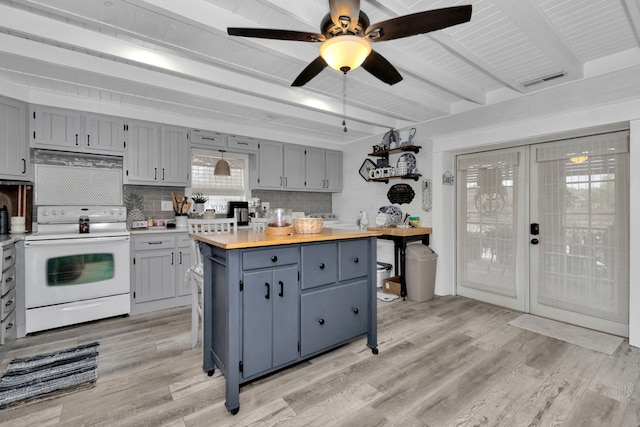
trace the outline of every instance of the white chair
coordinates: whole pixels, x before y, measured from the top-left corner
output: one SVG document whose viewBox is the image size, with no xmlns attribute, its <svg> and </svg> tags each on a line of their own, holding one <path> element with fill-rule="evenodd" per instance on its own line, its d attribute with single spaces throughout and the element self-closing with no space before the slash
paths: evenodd
<svg viewBox="0 0 640 427">
<path fill-rule="evenodd" d="M 184 279 L 186 283 L 188 279 L 192 297 L 192 319 L 191 336 L 192 346 L 196 346 L 198 341 L 199 329 L 199 323 L 203 316 L 203 309 L 202 300 L 204 277 L 203 264 L 202 255 L 196 240 L 193 238 L 190 239 L 191 251 L 194 262 L 187 271 Z M 221 219 L 187 219 L 189 234 L 217 234 L 235 232 L 237 231 L 237 220 L 234 218 L 225 218 Z"/>
</svg>

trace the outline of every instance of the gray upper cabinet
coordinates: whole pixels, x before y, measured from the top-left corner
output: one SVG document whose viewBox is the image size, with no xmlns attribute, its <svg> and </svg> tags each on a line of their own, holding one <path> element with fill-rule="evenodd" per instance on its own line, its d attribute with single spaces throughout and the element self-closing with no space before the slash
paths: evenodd
<svg viewBox="0 0 640 427">
<path fill-rule="evenodd" d="M 246 153 L 257 153 L 260 140 L 253 138 L 248 137 L 244 137 L 232 135 L 228 137 L 227 144 L 229 152 Z"/>
<path fill-rule="evenodd" d="M 127 147 L 125 155 L 125 163 L 126 167 L 123 180 L 125 184 L 169 185 L 188 186 L 190 181 L 190 151 L 187 129 L 169 126 L 161 126 L 155 123 L 136 121 L 131 121 L 126 125 L 127 133 L 126 137 Z"/>
<path fill-rule="evenodd" d="M 219 133 L 203 130 L 191 130 L 191 141 L 192 147 L 198 148 L 209 149 L 220 149 L 227 150 L 227 136 Z"/>
<path fill-rule="evenodd" d="M 306 149 L 306 189 L 316 191 L 338 192 L 342 190 L 343 183 L 342 160 L 342 152 L 310 147 Z"/>
<path fill-rule="evenodd" d="M 342 191 L 343 180 L 342 161 L 342 152 L 293 144 L 288 144 L 270 141 L 260 141 L 257 157 L 252 159 L 252 169 L 257 169 L 257 178 L 251 180 L 253 189 L 262 189 L 299 190 L 326 192 L 337 192 Z"/>
<path fill-rule="evenodd" d="M 13 100 L 6 98 L 0 98 L 0 178 L 7 179 L 14 179 L 33 180 L 33 175 L 30 163 L 29 149 L 26 137 L 26 104 L 19 101 Z"/>
<path fill-rule="evenodd" d="M 99 150 L 117 153 L 121 153 L 125 150 L 124 129 L 124 120 L 118 117 L 90 114 L 85 114 L 85 143 L 87 148 L 94 150 Z"/>
<path fill-rule="evenodd" d="M 284 185 L 283 167 L 284 163 L 284 144 L 277 142 L 261 141 L 257 155 L 258 165 L 258 173 L 257 180 L 258 188 L 265 189 L 282 189 Z"/>
<path fill-rule="evenodd" d="M 88 113 L 52 107 L 32 106 L 30 113 L 30 145 L 35 148 L 44 148 L 86 153 L 119 154 L 125 150 L 124 130 L 124 120 L 117 117 Z"/>
<path fill-rule="evenodd" d="M 283 185 L 284 189 L 293 190 L 304 190 L 306 181 L 305 170 L 305 146 L 285 144 L 283 148 L 284 164 L 283 162 L 284 170 L 283 174 L 284 178 Z"/>
</svg>

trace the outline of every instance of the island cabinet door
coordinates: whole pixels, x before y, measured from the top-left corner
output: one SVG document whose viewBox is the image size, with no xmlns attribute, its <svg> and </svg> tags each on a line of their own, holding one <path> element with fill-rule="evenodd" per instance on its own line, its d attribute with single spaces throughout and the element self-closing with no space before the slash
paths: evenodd
<svg viewBox="0 0 640 427">
<path fill-rule="evenodd" d="M 242 348 L 243 378 L 248 378 L 289 362 L 294 361 L 298 358 L 298 332 L 299 328 L 298 309 L 298 282 L 297 266 L 270 270 L 262 270 L 245 273 L 242 299 L 243 303 L 243 327 Z"/>
</svg>

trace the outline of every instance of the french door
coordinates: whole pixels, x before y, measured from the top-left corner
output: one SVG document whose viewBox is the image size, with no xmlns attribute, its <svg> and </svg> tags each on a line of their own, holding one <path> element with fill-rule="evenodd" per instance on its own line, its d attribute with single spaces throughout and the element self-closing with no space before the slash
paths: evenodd
<svg viewBox="0 0 640 427">
<path fill-rule="evenodd" d="M 605 134 L 510 149 L 460 156 L 458 160 L 457 287 L 458 294 L 514 309 L 623 336 L 628 336 L 629 228 L 628 211 L 628 131 Z"/>
</svg>

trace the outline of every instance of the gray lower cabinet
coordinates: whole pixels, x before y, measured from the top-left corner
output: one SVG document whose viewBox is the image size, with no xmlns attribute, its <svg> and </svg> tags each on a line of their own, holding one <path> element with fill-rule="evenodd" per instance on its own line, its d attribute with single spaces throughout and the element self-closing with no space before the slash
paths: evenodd
<svg viewBox="0 0 640 427">
<path fill-rule="evenodd" d="M 4 345 L 6 340 L 16 338 L 16 301 L 16 252 L 15 243 L 11 243 L 4 246 L 0 247 L 0 254 L 2 258 L 0 261 L 0 269 L 2 281 L 0 285 L 0 345 Z"/>
<path fill-rule="evenodd" d="M 132 301 L 131 314 L 138 314 L 190 304 L 190 293 L 184 282 L 184 273 L 189 268 L 190 252 L 187 241 L 186 248 L 183 240 L 186 234 L 174 233 L 153 233 L 155 234 L 132 235 L 131 260 L 131 295 Z"/>
<path fill-rule="evenodd" d="M 243 383 L 324 352 L 363 335 L 367 335 L 367 344 L 377 355 L 376 294 L 376 237 L 362 237 L 324 242 L 271 246 L 264 248 L 224 249 L 201 242 L 205 261 L 203 369 L 212 376 L 216 366 L 222 371 L 227 383 L 226 408 L 233 414 L 239 410 L 239 386 Z"/>
</svg>

